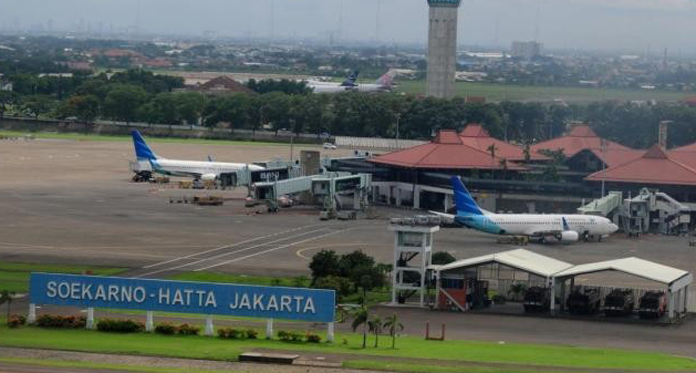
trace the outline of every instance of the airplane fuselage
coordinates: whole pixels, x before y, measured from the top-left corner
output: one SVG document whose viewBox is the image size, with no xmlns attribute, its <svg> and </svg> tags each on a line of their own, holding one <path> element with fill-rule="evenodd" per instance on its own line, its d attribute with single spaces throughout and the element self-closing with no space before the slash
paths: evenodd
<svg viewBox="0 0 696 373">
<path fill-rule="evenodd" d="M 594 236 L 602 236 L 610 234 L 616 231 L 616 226 L 609 220 L 603 217 L 587 215 L 534 214 L 490 214 L 486 215 L 455 215 L 455 221 L 467 227 L 491 234 L 499 234 L 537 236 L 543 236 L 546 231 L 551 236 L 554 232 L 564 232 L 563 219 L 567 222 L 568 229 L 577 233 L 581 236 L 586 234 Z"/>
<path fill-rule="evenodd" d="M 229 173 L 238 171 L 248 167 L 252 171 L 264 169 L 263 167 L 255 165 L 249 165 L 242 163 L 209 162 L 201 161 L 174 160 L 158 158 L 150 161 L 153 171 L 162 174 L 185 177 L 200 177 L 204 175 L 219 175 L 223 173 Z"/>
</svg>

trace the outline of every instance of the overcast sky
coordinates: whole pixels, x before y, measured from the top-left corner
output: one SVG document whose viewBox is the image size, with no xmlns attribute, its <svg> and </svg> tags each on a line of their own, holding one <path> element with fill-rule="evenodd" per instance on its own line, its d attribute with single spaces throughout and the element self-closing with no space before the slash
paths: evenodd
<svg viewBox="0 0 696 373">
<path fill-rule="evenodd" d="M 321 38 L 327 40 L 331 31 L 345 39 L 425 43 L 427 32 L 427 0 L 0 0 L 0 30 L 8 30 L 18 26 L 25 30 L 40 23 L 45 28 L 51 19 L 53 30 L 73 30 L 79 27 L 81 18 L 85 29 L 89 23 L 92 30 L 131 27 L 139 21 L 140 31 L 200 35 L 205 31 L 214 31 L 223 36 L 244 37 L 268 37 L 273 32 L 276 36 Z M 666 46 L 671 54 L 696 53 L 696 0 L 463 0 L 460 12 L 459 42 L 469 45 L 501 45 L 507 47 L 512 40 L 532 40 L 536 37 L 548 47 L 567 48 L 646 51 L 649 47 L 653 53 L 660 53 Z"/>
</svg>

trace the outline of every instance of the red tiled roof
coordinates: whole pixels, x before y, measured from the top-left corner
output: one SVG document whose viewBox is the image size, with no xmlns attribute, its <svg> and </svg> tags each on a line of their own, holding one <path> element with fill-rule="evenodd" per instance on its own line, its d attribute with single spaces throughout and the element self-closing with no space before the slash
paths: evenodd
<svg viewBox="0 0 696 373">
<path fill-rule="evenodd" d="M 627 163 L 640 157 L 645 153 L 645 150 L 625 149 L 610 149 L 592 148 L 588 150 L 592 152 L 592 153 L 609 167 L 612 167 Z"/>
<path fill-rule="evenodd" d="M 453 130 L 442 130 L 432 142 L 407 149 L 397 151 L 370 159 L 370 162 L 389 165 L 416 168 L 453 169 L 502 169 L 501 165 L 502 157 L 492 157 L 489 153 L 462 143 L 461 137 Z M 525 170 L 526 168 L 513 162 L 507 162 L 507 170 Z"/>
<path fill-rule="evenodd" d="M 681 185 L 696 185 L 696 169 L 688 166 L 676 160 L 669 155 L 662 149 L 658 145 L 654 145 L 644 153 L 642 157 L 626 163 L 600 171 L 588 176 L 585 180 L 596 181 L 609 181 L 631 183 L 660 184 Z"/>
<path fill-rule="evenodd" d="M 255 92 L 242 84 L 227 76 L 222 75 L 212 79 L 207 82 L 202 84 L 198 86 L 196 90 L 209 93 L 253 93 Z"/>
<path fill-rule="evenodd" d="M 521 161 L 525 160 L 523 148 L 492 137 L 489 134 L 480 124 L 468 124 L 460 134 L 461 139 L 464 144 L 485 152 L 490 154 L 489 147 L 495 144 L 495 155 L 514 161 Z M 548 160 L 548 157 L 538 153 L 533 152 L 530 147 L 530 160 Z"/>
<path fill-rule="evenodd" d="M 669 151 L 670 154 L 674 154 L 676 152 L 696 152 L 696 143 L 692 143 L 692 144 L 685 145 L 680 147 L 674 148 L 670 150 Z"/>
<path fill-rule="evenodd" d="M 696 106 L 696 96 L 690 96 L 685 98 L 681 101 L 681 102 L 687 105 L 692 106 Z"/>
<path fill-rule="evenodd" d="M 584 150 L 590 150 L 610 167 L 622 164 L 617 162 L 624 162 L 634 158 L 632 157 L 640 155 L 640 151 L 633 153 L 635 150 L 614 142 L 600 138 L 588 125 L 579 125 L 573 127 L 567 135 L 532 145 L 531 149 L 533 153 L 539 153 L 540 150 L 556 150 L 563 149 L 565 155 L 570 158 Z"/>
</svg>

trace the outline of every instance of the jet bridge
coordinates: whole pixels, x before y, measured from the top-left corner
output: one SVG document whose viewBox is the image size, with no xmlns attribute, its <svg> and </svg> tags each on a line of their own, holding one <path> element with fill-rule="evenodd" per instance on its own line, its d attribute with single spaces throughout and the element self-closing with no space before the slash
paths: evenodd
<svg viewBox="0 0 696 373">
<path fill-rule="evenodd" d="M 679 202 L 664 192 L 652 191 L 644 187 L 638 196 L 625 199 L 620 214 L 622 220 L 624 230 L 630 234 L 640 234 L 648 232 L 654 232 L 664 234 L 679 234 L 688 232 L 690 221 L 691 208 Z"/>
<path fill-rule="evenodd" d="M 595 200 L 577 209 L 577 214 L 588 215 L 593 215 L 607 217 L 622 205 L 622 192 L 618 191 L 611 191 L 609 194 L 601 198 Z"/>
<path fill-rule="evenodd" d="M 277 206 L 277 200 L 283 196 L 304 194 L 310 196 L 314 201 L 322 204 L 325 210 L 333 212 L 346 207 L 343 201 L 345 196 L 353 196 L 351 209 L 361 210 L 367 207 L 367 194 L 371 186 L 371 174 L 360 174 L 354 175 L 342 173 L 326 173 L 317 175 L 296 177 L 284 180 L 257 182 L 252 184 L 252 196 L 257 201 L 267 201 L 274 210 Z"/>
</svg>

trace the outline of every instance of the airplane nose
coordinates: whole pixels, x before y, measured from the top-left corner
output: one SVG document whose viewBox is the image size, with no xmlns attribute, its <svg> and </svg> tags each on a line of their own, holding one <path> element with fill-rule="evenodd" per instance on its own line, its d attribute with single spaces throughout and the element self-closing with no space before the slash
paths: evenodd
<svg viewBox="0 0 696 373">
<path fill-rule="evenodd" d="M 619 227 L 616 224 L 612 223 L 610 225 L 611 233 L 613 233 L 617 231 L 618 231 Z"/>
</svg>

